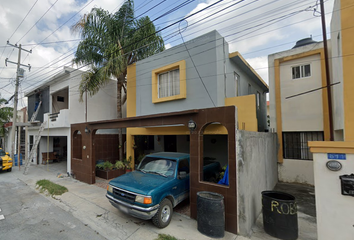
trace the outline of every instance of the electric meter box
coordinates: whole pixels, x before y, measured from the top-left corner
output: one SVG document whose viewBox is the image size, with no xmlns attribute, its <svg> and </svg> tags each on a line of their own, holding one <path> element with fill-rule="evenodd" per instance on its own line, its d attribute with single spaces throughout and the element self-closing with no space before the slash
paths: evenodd
<svg viewBox="0 0 354 240">
<path fill-rule="evenodd" d="M 341 181 L 341 187 L 342 195 L 351 196 L 353 196 L 354 198 L 354 174 L 350 174 L 352 175 L 343 175 L 339 176 L 339 177 Z"/>
</svg>

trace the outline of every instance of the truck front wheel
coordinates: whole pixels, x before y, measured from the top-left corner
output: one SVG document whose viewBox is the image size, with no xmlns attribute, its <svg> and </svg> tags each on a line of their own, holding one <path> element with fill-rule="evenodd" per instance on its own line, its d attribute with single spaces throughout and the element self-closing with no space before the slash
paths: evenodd
<svg viewBox="0 0 354 240">
<path fill-rule="evenodd" d="M 12 168 L 10 168 L 6 170 L 8 171 L 6 172 L 11 172 L 12 170 Z"/>
<path fill-rule="evenodd" d="M 172 216 L 173 210 L 171 201 L 165 198 L 161 201 L 160 206 L 158 211 L 152 219 L 153 224 L 159 228 L 164 228 L 169 225 Z"/>
</svg>

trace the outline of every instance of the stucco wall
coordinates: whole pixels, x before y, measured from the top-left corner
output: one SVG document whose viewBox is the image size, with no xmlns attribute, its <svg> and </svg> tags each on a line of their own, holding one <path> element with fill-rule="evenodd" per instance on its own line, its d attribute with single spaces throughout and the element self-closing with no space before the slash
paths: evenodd
<svg viewBox="0 0 354 240">
<path fill-rule="evenodd" d="M 280 80 L 281 102 L 281 111 L 282 115 L 283 131 L 323 131 L 323 119 L 322 96 L 322 91 L 317 91 L 292 98 L 286 99 L 288 97 L 314 89 L 322 87 L 321 76 L 321 63 L 320 54 L 319 54 L 285 62 L 280 64 Z M 297 79 L 292 79 L 292 67 L 302 65 L 304 64 L 310 64 L 311 68 L 311 76 Z"/>
<path fill-rule="evenodd" d="M 192 57 L 198 71 L 195 68 L 183 43 L 182 44 L 159 53 L 136 63 L 136 116 L 185 110 L 211 107 L 213 104 L 208 95 L 207 89 L 213 101 L 217 105 L 217 79 L 216 50 L 217 52 L 215 39 L 217 38 L 216 32 L 213 32 L 187 42 L 186 43 L 189 52 Z M 184 99 L 158 103 L 152 103 L 152 70 L 177 62 L 185 59 L 186 65 L 186 98 Z M 198 72 L 203 80 L 203 84 L 198 75 Z M 206 89 L 203 87 L 204 82 Z"/>
<path fill-rule="evenodd" d="M 236 136 L 236 149 L 237 171 L 238 206 L 239 232 L 242 235 L 248 236 L 251 232 L 251 228 L 261 212 L 262 207 L 261 198 L 261 192 L 265 190 L 272 190 L 278 181 L 276 146 L 276 134 L 272 133 L 266 133 L 242 131 L 237 131 Z"/>
<path fill-rule="evenodd" d="M 314 153 L 314 166 L 316 203 L 317 225 L 318 239 L 324 240 L 343 239 L 353 239 L 354 233 L 354 210 L 353 206 L 354 202 L 354 197 L 341 195 L 341 186 L 339 176 L 342 175 L 354 173 L 354 154 L 346 154 L 346 160 L 339 160 L 342 165 L 342 169 L 336 172 L 328 170 L 326 166 L 328 159 L 326 153 Z"/>
<path fill-rule="evenodd" d="M 319 113 L 322 113 L 322 106 L 321 91 L 311 93 L 288 99 L 284 98 L 307 91 L 317 87 L 321 87 L 321 78 L 320 57 L 318 56 L 312 57 L 301 58 L 291 61 L 287 61 L 280 65 L 280 80 L 281 104 L 283 131 L 304 131 L 308 130 L 315 131 L 315 129 L 323 129 L 323 115 L 321 115 L 321 119 L 318 121 Z M 275 69 L 274 60 L 283 58 L 323 48 L 323 43 L 316 43 L 273 54 L 268 56 L 269 76 L 269 96 L 270 104 L 269 108 L 270 114 L 270 127 L 277 131 L 276 106 L 277 102 L 276 96 L 275 79 Z M 311 76 L 316 76 L 316 80 L 315 77 L 291 80 L 291 67 L 299 63 L 311 63 Z M 311 109 L 307 106 L 313 106 L 312 101 L 316 101 L 315 109 Z M 317 125 L 314 120 L 317 119 Z M 311 110 L 315 110 L 314 114 Z M 305 120 L 310 118 L 310 121 Z M 301 121 L 302 125 L 299 124 Z"/>
<path fill-rule="evenodd" d="M 331 82 L 335 83 L 340 81 L 340 83 L 332 87 L 333 109 L 333 124 L 334 130 L 342 130 L 344 127 L 344 120 L 343 97 L 343 69 L 342 54 L 343 56 L 342 47 L 341 20 L 341 11 L 339 11 L 340 7 L 340 0 L 336 0 L 334 4 L 330 28 L 331 26 L 331 55 L 332 71 Z M 337 139 L 334 139 L 342 142 L 343 138 L 338 138 L 336 134 L 333 136 Z"/>
<path fill-rule="evenodd" d="M 243 96 L 230 98 L 226 98 L 225 101 L 225 105 L 227 106 L 231 106 L 233 105 L 237 107 L 238 114 L 237 125 L 238 129 L 242 130 L 253 131 L 257 132 L 258 130 L 257 118 L 256 113 L 256 102 L 255 95 L 246 95 L 248 96 Z"/>
<path fill-rule="evenodd" d="M 187 110 L 192 109 L 200 109 L 218 106 L 225 106 L 225 98 L 235 97 L 234 90 L 234 71 L 240 76 L 239 95 L 248 95 L 248 84 L 252 83 L 254 95 L 258 90 L 261 94 L 261 113 L 265 115 L 258 117 L 262 119 L 261 132 L 265 129 L 266 120 L 265 105 L 266 107 L 265 95 L 261 89 L 242 68 L 230 60 L 228 44 L 217 31 L 213 31 L 186 42 L 186 46 L 181 44 L 145 59 L 137 62 L 135 66 L 131 66 L 132 72 L 127 82 L 131 82 L 131 86 L 128 86 L 128 90 L 136 86 L 136 93 L 129 94 L 128 100 L 132 105 L 136 105 L 136 111 L 133 115 L 139 116 L 153 114 Z M 186 75 L 186 98 L 175 100 L 156 103 L 152 103 L 152 71 L 177 62 L 184 60 L 186 65 L 185 69 Z M 129 99 L 131 95 L 137 99 Z"/>
<path fill-rule="evenodd" d="M 100 89 L 95 95 L 91 96 L 88 93 L 87 102 L 87 121 L 94 121 L 115 119 L 117 117 L 116 110 L 117 103 L 116 98 L 117 89 L 116 85 L 116 81 L 110 80 L 107 84 Z M 71 124 L 83 122 L 85 121 L 85 106 L 86 108 L 85 96 L 82 102 L 79 101 L 79 91 L 78 87 L 82 77 L 77 71 L 71 73 L 66 86 L 70 85 L 69 86 L 69 102 L 70 116 L 69 121 Z"/>
<path fill-rule="evenodd" d="M 284 182 L 292 182 L 308 184 L 310 185 L 314 185 L 313 163 L 313 161 L 307 160 L 302 160 L 284 159 L 283 163 L 278 165 L 279 181 Z"/>
</svg>

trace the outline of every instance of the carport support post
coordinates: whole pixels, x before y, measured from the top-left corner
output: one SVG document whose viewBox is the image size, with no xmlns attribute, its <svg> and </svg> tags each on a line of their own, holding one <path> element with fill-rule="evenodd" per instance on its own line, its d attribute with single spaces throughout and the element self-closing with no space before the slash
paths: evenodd
<svg viewBox="0 0 354 240">
<path fill-rule="evenodd" d="M 199 163 L 198 165 L 199 151 L 199 146 L 198 142 L 199 138 L 198 135 L 199 129 L 196 129 L 190 132 L 190 215 L 193 219 L 197 219 L 197 206 L 195 201 L 195 203 L 191 200 L 197 198 L 196 191 L 192 190 L 196 190 L 194 184 L 192 183 L 198 182 L 198 172 Z"/>
<path fill-rule="evenodd" d="M 131 156 L 132 161 L 131 164 L 132 169 L 134 170 L 135 162 L 134 150 L 133 146 L 134 142 L 134 135 L 131 135 L 130 132 L 130 128 L 126 128 L 126 157 L 127 159 Z"/>
<path fill-rule="evenodd" d="M 93 143 L 93 136 L 94 134 L 90 126 L 87 127 L 90 129 L 91 129 L 86 135 L 88 135 L 86 139 L 87 141 L 86 146 L 86 150 L 89 149 L 87 150 L 89 151 L 85 151 L 89 154 L 86 156 L 88 161 L 91 161 L 91 170 L 92 174 L 91 179 L 91 183 L 94 184 L 95 182 L 95 168 L 96 162 L 95 151 L 95 147 Z"/>
</svg>

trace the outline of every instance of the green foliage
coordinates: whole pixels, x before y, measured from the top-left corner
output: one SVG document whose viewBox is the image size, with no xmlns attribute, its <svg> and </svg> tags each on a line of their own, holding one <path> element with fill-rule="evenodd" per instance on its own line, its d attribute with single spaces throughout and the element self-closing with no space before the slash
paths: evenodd
<svg viewBox="0 0 354 240">
<path fill-rule="evenodd" d="M 130 155 L 129 158 L 123 160 L 124 165 L 126 169 L 131 169 L 132 168 L 131 165 L 132 158 Z"/>
<path fill-rule="evenodd" d="M 11 107 L 1 107 L 0 110 L 0 136 L 5 136 L 5 131 L 4 124 L 7 122 L 9 122 L 13 115 L 13 108 Z M 1 99 L 1 94 L 0 97 L 0 106 L 4 106 L 4 105 L 7 101 L 6 99 L 2 98 Z"/>
<path fill-rule="evenodd" d="M 36 183 L 40 189 L 41 193 L 42 192 L 46 190 L 47 190 L 49 194 L 53 196 L 54 195 L 61 195 L 66 192 L 68 192 L 68 189 L 65 187 L 54 183 L 48 180 L 44 179 L 41 180 L 37 181 Z"/>
<path fill-rule="evenodd" d="M 96 167 L 103 170 L 112 170 L 114 166 L 111 162 L 107 161 L 104 162 L 96 164 Z"/>
<path fill-rule="evenodd" d="M 118 160 L 117 162 L 116 160 L 115 167 L 118 169 L 124 169 L 125 167 L 125 165 L 123 161 Z"/>
<path fill-rule="evenodd" d="M 131 169 L 131 164 L 130 166 L 132 159 L 131 155 L 128 159 L 124 159 L 123 161 L 119 161 L 121 160 L 116 161 L 115 166 L 118 169 Z"/>
<path fill-rule="evenodd" d="M 84 15 L 76 24 L 71 27 L 72 31 L 80 33 L 82 40 L 78 46 L 73 63 L 78 64 L 91 64 L 92 70 L 84 76 L 79 87 L 81 100 L 84 92 L 88 91 L 90 95 L 94 95 L 112 76 L 117 78 L 118 82 L 118 86 L 123 87 L 126 80 L 127 66 L 137 61 L 164 50 L 164 43 L 162 38 L 159 34 L 155 34 L 156 29 L 153 23 L 147 16 L 137 19 L 134 18 L 134 6 L 133 1 L 127 0 L 116 13 L 110 13 L 101 8 L 92 8 L 90 13 Z"/>
<path fill-rule="evenodd" d="M 170 235 L 164 234 L 160 234 L 159 233 L 158 238 L 154 239 L 157 240 L 178 240 L 178 239 Z"/>
</svg>

